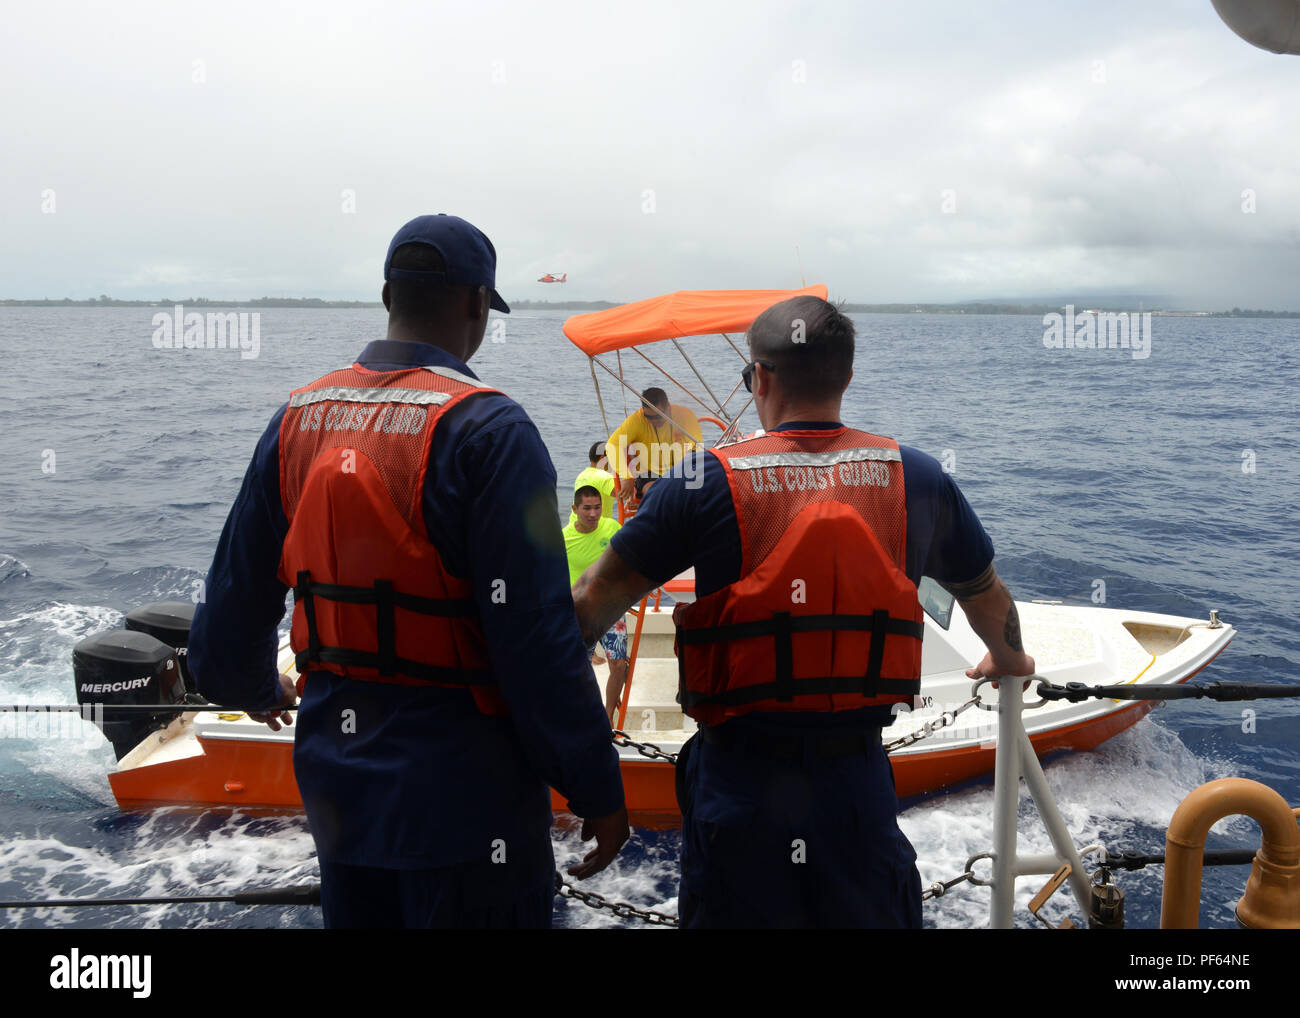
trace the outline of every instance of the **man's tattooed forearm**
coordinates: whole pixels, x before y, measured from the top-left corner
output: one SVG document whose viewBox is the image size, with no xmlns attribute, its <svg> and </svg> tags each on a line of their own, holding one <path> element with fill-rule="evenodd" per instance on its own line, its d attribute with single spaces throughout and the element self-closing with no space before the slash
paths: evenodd
<svg viewBox="0 0 1300 1018">
<path fill-rule="evenodd" d="M 1014 599 L 1006 585 L 1000 582 L 1000 587 L 1007 597 L 1008 601 L 1008 612 L 1004 628 L 1004 638 L 1009 647 L 1014 651 L 1024 653 L 1022 641 L 1020 622 Z"/>
<path fill-rule="evenodd" d="M 999 577 L 991 564 L 984 572 L 971 580 L 959 583 L 940 583 L 943 587 L 965 606 L 968 616 L 974 611 L 994 626 L 999 609 L 996 605 L 999 593 L 1006 598 L 1006 612 L 1002 635 L 1007 645 L 1014 652 L 1023 653 L 1022 635 L 1018 612 L 1013 596 L 1004 582 Z M 995 595 L 977 604 L 970 604 L 991 591 Z"/>
<path fill-rule="evenodd" d="M 958 601 L 968 601 L 992 589 L 997 579 L 996 572 L 991 564 L 984 572 L 971 580 L 958 583 L 941 582 L 941 586 L 955 597 Z"/>
</svg>

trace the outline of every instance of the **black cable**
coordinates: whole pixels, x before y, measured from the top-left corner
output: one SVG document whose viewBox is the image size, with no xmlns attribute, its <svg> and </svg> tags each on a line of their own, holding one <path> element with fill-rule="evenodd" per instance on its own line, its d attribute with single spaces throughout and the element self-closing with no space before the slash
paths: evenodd
<svg viewBox="0 0 1300 1018">
<path fill-rule="evenodd" d="M 52 907 L 99 907 L 147 905 L 204 903 L 230 903 L 246 905 L 320 906 L 320 884 L 309 884 L 282 888 L 248 890 L 224 895 L 172 896 L 132 898 L 55 899 L 40 901 L 16 901 L 0 902 L 0 909 Z"/>
<path fill-rule="evenodd" d="M 1143 854 L 1129 851 L 1118 854 L 1108 853 L 1105 868 L 1113 870 L 1123 870 L 1134 871 L 1150 865 L 1163 865 L 1165 861 L 1165 853 L 1153 854 Z M 1206 850 L 1203 855 L 1203 866 L 1245 865 L 1253 863 L 1257 850 Z"/>
<path fill-rule="evenodd" d="M 1128 700 L 1167 700 L 1201 698 L 1223 701 L 1237 701 L 1270 698 L 1300 697 L 1300 686 L 1275 684 L 1214 682 L 1203 685 L 1118 685 L 1090 686 L 1077 682 L 1071 682 L 1061 686 L 1043 681 L 1037 685 L 1037 694 L 1047 701 L 1065 700 L 1079 702 L 1090 698 Z"/>
</svg>

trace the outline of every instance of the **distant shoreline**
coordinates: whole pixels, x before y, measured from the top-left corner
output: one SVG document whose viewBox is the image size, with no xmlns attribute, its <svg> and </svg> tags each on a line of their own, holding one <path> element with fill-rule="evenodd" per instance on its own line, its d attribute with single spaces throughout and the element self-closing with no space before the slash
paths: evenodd
<svg viewBox="0 0 1300 1018">
<path fill-rule="evenodd" d="M 150 307 L 171 308 L 178 304 L 193 309 L 255 308 L 259 309 L 377 309 L 383 306 L 379 301 L 345 301 L 308 298 L 266 297 L 242 301 L 222 301 L 203 298 L 144 300 L 122 300 L 104 296 L 97 299 L 0 299 L 1 307 L 109 308 L 114 307 Z M 844 303 L 841 309 L 848 313 L 873 314 L 903 314 L 907 313 L 1040 316 L 1061 311 L 1064 305 L 966 302 L 943 304 L 915 303 L 890 303 L 884 304 Z M 1135 313 L 1141 310 L 1160 317 L 1273 318 L 1300 318 L 1300 311 L 1237 309 L 1214 311 L 1124 307 L 1098 308 L 1102 313 Z M 559 301 L 511 300 L 511 309 L 591 311 L 608 309 L 620 305 L 606 301 Z M 1075 305 L 1079 314 L 1085 310 Z"/>
</svg>

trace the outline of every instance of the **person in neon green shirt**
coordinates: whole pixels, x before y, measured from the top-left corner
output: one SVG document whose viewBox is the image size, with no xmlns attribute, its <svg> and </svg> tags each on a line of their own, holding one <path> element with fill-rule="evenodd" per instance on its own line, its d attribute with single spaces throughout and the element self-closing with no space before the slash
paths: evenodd
<svg viewBox="0 0 1300 1018">
<path fill-rule="evenodd" d="M 590 485 L 599 491 L 602 502 L 602 515 L 606 517 L 614 517 L 614 476 L 607 471 L 608 462 L 605 452 L 605 442 L 597 442 L 592 445 L 589 451 L 589 466 L 578 475 L 574 483 L 575 494 L 582 487 Z M 571 509 L 568 522 L 571 526 L 576 518 L 576 513 Z"/>
<path fill-rule="evenodd" d="M 584 571 L 598 559 L 620 527 L 616 520 L 602 515 L 601 492 L 587 484 L 575 493 L 573 508 L 576 517 L 563 531 L 571 585 L 575 584 Z M 609 661 L 609 675 L 605 691 L 605 705 L 612 724 L 626 678 L 628 666 L 626 623 L 622 617 L 601 638 L 600 645 Z M 603 663 L 603 658 L 593 657 L 593 664 Z"/>
<path fill-rule="evenodd" d="M 690 451 L 700 446 L 702 439 L 700 424 L 695 414 L 686 407 L 670 403 L 663 389 L 652 386 L 641 394 L 643 400 L 649 404 L 631 414 L 611 435 L 606 445 L 606 451 L 611 470 L 619 479 L 619 498 L 627 499 L 633 496 L 636 476 L 648 473 L 664 476 Z"/>
</svg>

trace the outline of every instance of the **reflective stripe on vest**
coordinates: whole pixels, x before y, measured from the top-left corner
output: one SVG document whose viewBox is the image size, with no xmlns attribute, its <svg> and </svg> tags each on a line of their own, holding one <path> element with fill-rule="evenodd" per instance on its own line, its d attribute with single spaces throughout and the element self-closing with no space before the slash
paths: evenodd
<svg viewBox="0 0 1300 1018">
<path fill-rule="evenodd" d="M 741 537 L 742 567 L 738 581 L 675 611 L 682 709 L 702 724 L 713 725 L 751 711 L 838 711 L 908 702 L 919 693 L 920 650 L 924 627 L 915 588 L 905 575 L 906 513 L 901 457 L 893 440 L 843 428 L 826 431 L 778 432 L 712 451 L 726 471 Z"/>
<path fill-rule="evenodd" d="M 899 569 L 905 568 L 906 513 L 901 456 L 893 440 L 846 428 L 828 430 L 776 432 L 712 451 L 724 468 L 732 494 L 742 542 L 742 578 L 750 573 L 774 546 L 787 526 L 804 506 L 815 502 L 836 501 L 849 505 L 863 517 Z"/>
<path fill-rule="evenodd" d="M 281 500 L 289 524 L 278 575 L 295 593 L 291 641 L 299 672 L 327 671 L 361 681 L 467 687 L 483 713 L 506 713 L 488 666 L 486 646 L 469 582 L 447 572 L 423 522 L 423 488 L 435 428 L 444 413 L 466 396 L 493 391 L 458 371 L 420 367 L 379 372 L 356 366 L 329 374 L 292 394 L 280 431 Z"/>
<path fill-rule="evenodd" d="M 360 403 L 373 403 L 444 404 L 451 398 L 447 393 L 430 390 L 396 388 L 370 388 L 364 389 L 339 386 L 330 386 L 318 390 L 294 393 L 289 400 L 290 409 L 322 402 L 337 401 Z"/>
<path fill-rule="evenodd" d="M 817 466 L 826 467 L 841 463 L 869 461 L 884 462 L 901 462 L 901 455 L 897 449 L 885 448 L 850 448 L 823 452 L 797 452 L 793 451 L 764 453 L 729 458 L 728 463 L 732 470 L 754 470 L 771 466 Z"/>
</svg>

